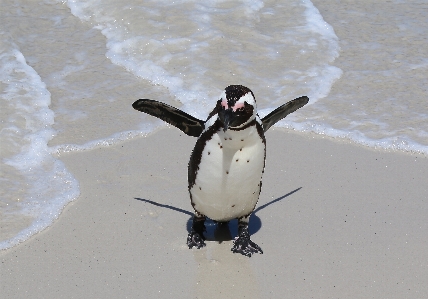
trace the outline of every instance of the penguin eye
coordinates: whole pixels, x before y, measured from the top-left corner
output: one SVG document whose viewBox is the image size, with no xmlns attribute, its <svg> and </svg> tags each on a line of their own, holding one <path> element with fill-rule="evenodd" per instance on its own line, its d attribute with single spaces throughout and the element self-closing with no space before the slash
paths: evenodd
<svg viewBox="0 0 428 299">
<path fill-rule="evenodd" d="M 253 112 L 253 106 L 246 103 L 245 104 L 245 109 L 248 114 L 252 114 Z"/>
</svg>

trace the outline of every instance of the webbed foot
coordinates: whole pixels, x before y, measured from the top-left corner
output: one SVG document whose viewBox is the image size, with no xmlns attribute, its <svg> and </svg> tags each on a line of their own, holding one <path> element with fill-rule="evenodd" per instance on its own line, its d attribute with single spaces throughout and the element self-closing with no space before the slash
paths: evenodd
<svg viewBox="0 0 428 299">
<path fill-rule="evenodd" d="M 198 248 L 199 249 L 206 246 L 205 242 L 205 238 L 203 234 L 203 233 L 206 229 L 205 228 L 205 224 L 204 224 L 206 217 L 200 213 L 196 212 L 193 218 L 193 223 L 191 231 L 188 235 L 187 240 L 187 244 L 189 248 L 190 249 L 194 247 Z"/>
<path fill-rule="evenodd" d="M 240 219 L 239 218 L 238 229 L 238 236 L 233 242 L 233 246 L 230 250 L 235 253 L 240 253 L 245 256 L 251 257 L 253 253 L 258 253 L 263 254 L 263 252 L 261 248 L 257 244 L 250 240 L 250 235 L 248 231 L 248 222 L 245 222 Z"/>
<path fill-rule="evenodd" d="M 199 249 L 206 246 L 205 241 L 204 243 L 205 238 L 203 235 L 198 233 L 194 231 L 193 231 L 189 233 L 187 239 L 187 244 L 189 248 L 190 249 L 195 246 L 198 250 Z"/>
<path fill-rule="evenodd" d="M 258 253 L 263 254 L 262 248 L 248 238 L 246 238 L 238 237 L 234 242 L 234 244 L 231 250 L 232 252 L 236 253 L 240 253 L 243 255 L 250 257 L 253 255 L 251 254 Z"/>
</svg>

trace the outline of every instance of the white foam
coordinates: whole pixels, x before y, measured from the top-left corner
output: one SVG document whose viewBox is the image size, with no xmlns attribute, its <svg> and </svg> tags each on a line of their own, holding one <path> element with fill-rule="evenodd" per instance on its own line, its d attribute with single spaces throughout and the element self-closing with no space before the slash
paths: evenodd
<svg viewBox="0 0 428 299">
<path fill-rule="evenodd" d="M 328 95 L 335 81 L 339 79 L 343 73 L 342 70 L 337 67 L 327 64 L 334 61 L 339 56 L 340 48 L 338 38 L 335 33 L 333 27 L 325 21 L 317 8 L 308 0 L 302 0 L 302 4 L 306 7 L 304 14 L 307 22 L 305 29 L 311 32 L 318 34 L 320 38 L 326 42 L 328 50 L 326 57 L 327 62 L 323 65 L 314 67 L 309 70 L 309 76 L 319 78 L 311 88 L 310 92 L 307 94 L 310 100 L 309 105 L 312 104 Z"/>
<path fill-rule="evenodd" d="M 324 21 L 318 11 L 309 0 L 301 2 L 306 20 L 303 24 L 299 15 L 287 22 L 287 26 L 295 25 L 294 29 L 286 28 L 279 28 L 275 31 L 259 26 L 260 18 L 266 15 L 279 14 L 296 4 L 283 4 L 271 10 L 262 0 L 245 0 L 234 3 L 233 8 L 219 9 L 216 5 L 224 1 L 148 1 L 144 7 L 129 1 L 126 12 L 121 7 L 114 8 L 106 2 L 93 1 L 89 2 L 71 1 L 66 1 L 74 15 L 85 21 L 91 22 L 107 39 L 107 57 L 114 63 L 124 67 L 136 76 L 166 88 L 173 96 L 183 104 L 182 109 L 203 119 L 210 110 L 212 101 L 220 91 L 209 89 L 216 85 L 215 78 L 203 76 L 218 64 L 207 54 L 225 37 L 230 38 L 229 45 L 231 49 L 217 49 L 219 57 L 230 57 L 246 74 L 241 74 L 240 81 L 263 81 L 279 99 L 294 91 L 284 87 L 284 77 L 290 82 L 302 80 L 312 104 L 326 96 L 335 80 L 341 76 L 341 70 L 328 64 L 338 56 L 339 48 L 337 38 L 332 27 Z M 305 66 L 306 60 L 305 55 L 297 59 L 302 65 L 295 70 L 287 70 L 287 66 L 277 66 L 277 70 L 271 70 L 268 65 L 265 73 L 249 72 L 253 59 L 267 57 L 274 59 L 282 58 L 279 53 L 291 45 L 297 47 L 299 53 L 322 53 L 314 64 Z M 233 19 L 237 19 L 242 26 L 242 32 L 250 27 L 256 34 L 238 36 L 230 34 L 217 24 L 222 22 L 228 31 L 237 24 Z M 234 45 L 247 44 L 248 53 L 233 52 Z M 188 19 L 187 24 L 183 25 L 175 23 L 180 19 Z M 168 4 L 168 12 L 162 9 L 163 4 Z M 174 15 L 173 22 L 169 21 L 168 15 Z M 258 48 L 251 50 L 253 43 Z M 144 31 L 149 28 L 149 35 Z M 265 106 L 274 103 L 267 102 Z M 195 78 L 195 74 L 201 74 Z"/>
<path fill-rule="evenodd" d="M 302 4 L 307 8 L 304 13 L 307 23 L 306 28 L 311 31 L 319 34 L 321 38 L 327 40 L 328 42 L 330 54 L 330 62 L 334 61 L 339 55 L 340 48 L 338 42 L 338 38 L 334 31 L 333 27 L 325 21 L 317 8 L 313 4 L 310 0 L 301 0 Z"/>
<path fill-rule="evenodd" d="M 324 123 L 306 122 L 296 122 L 284 120 L 278 123 L 280 127 L 291 129 L 302 132 L 310 132 L 334 138 L 349 140 L 358 144 L 377 149 L 398 151 L 428 155 L 428 147 L 414 141 L 407 136 L 397 134 L 392 137 L 379 138 L 377 139 L 367 137 L 367 133 L 355 129 L 353 130 L 345 130 L 333 128 Z"/>
<path fill-rule="evenodd" d="M 153 132 L 163 124 L 158 121 L 154 125 L 150 124 L 137 130 L 122 132 L 120 132 L 108 137 L 90 141 L 83 144 L 63 144 L 55 146 L 51 148 L 51 152 L 58 156 L 64 153 L 84 151 L 95 149 L 99 148 L 112 146 L 131 139 L 138 137 L 143 137 L 148 135 Z"/>
<path fill-rule="evenodd" d="M 2 144 L 9 152 L 17 154 L 3 159 L 2 163 L 11 166 L 19 172 L 23 178 L 20 188 L 25 191 L 24 199 L 13 199 L 14 194 L 4 195 L 11 197 L 0 199 L 8 204 L 13 201 L 16 206 L 9 213 L 20 215 L 30 216 L 33 220 L 30 226 L 24 229 L 12 238 L 0 242 L 0 249 L 5 249 L 21 242 L 50 225 L 59 215 L 66 204 L 79 196 L 78 182 L 74 178 L 65 168 L 62 162 L 53 157 L 47 144 L 56 133 L 52 128 L 54 121 L 54 113 L 49 107 L 51 101 L 49 92 L 36 71 L 27 64 L 25 58 L 14 43 L 8 39 L 3 42 L 4 47 L 0 56 L 0 81 L 6 86 L 1 96 L 2 109 L 10 110 L 14 113 L 3 120 L 0 138 Z M 2 183 L 13 185 L 17 182 L 9 182 L 7 177 Z"/>
</svg>

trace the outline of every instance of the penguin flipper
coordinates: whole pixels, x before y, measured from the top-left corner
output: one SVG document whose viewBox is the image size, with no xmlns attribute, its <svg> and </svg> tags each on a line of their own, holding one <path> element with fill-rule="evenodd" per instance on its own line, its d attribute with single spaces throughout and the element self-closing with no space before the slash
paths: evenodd
<svg viewBox="0 0 428 299">
<path fill-rule="evenodd" d="M 264 131 L 265 132 L 273 125 L 277 122 L 285 117 L 289 114 L 293 112 L 302 107 L 308 103 L 309 99 L 307 96 L 303 96 L 290 101 L 283 105 L 277 108 L 262 119 L 261 119 Z"/>
<path fill-rule="evenodd" d="M 154 100 L 144 99 L 139 99 L 132 104 L 132 107 L 137 110 L 148 114 L 158 118 L 176 127 L 182 131 L 187 135 L 195 137 L 199 137 L 203 131 L 205 127 L 205 122 L 194 117 L 176 108 L 171 106 Z"/>
</svg>

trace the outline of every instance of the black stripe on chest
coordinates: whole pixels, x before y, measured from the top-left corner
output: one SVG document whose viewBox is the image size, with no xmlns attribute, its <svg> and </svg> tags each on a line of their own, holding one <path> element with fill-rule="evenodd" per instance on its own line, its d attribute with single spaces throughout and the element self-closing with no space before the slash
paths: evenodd
<svg viewBox="0 0 428 299">
<path fill-rule="evenodd" d="M 222 125 L 220 121 L 216 120 L 214 124 L 205 131 L 199 138 L 196 143 L 191 155 L 188 166 L 188 186 L 189 192 L 195 183 L 196 177 L 202 157 L 202 153 L 205 147 L 207 142 L 212 139 L 213 135 L 221 129 Z"/>
</svg>

